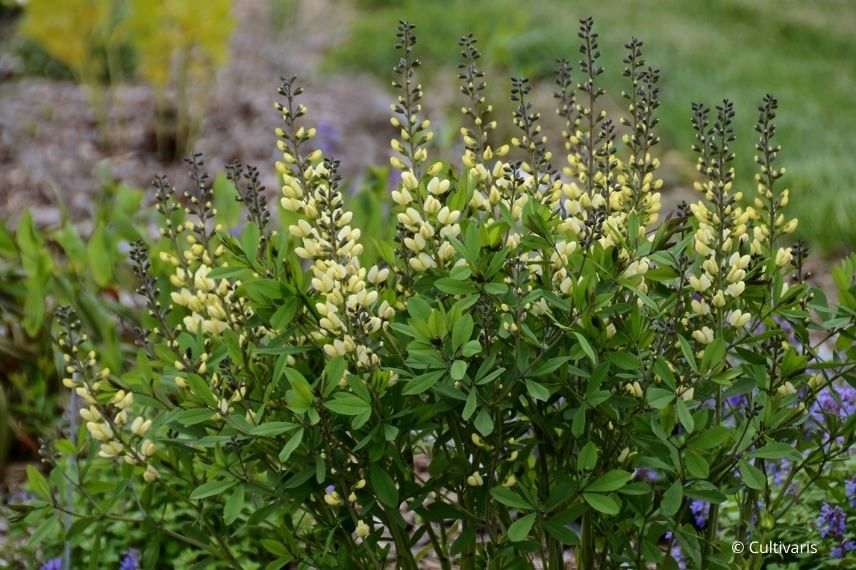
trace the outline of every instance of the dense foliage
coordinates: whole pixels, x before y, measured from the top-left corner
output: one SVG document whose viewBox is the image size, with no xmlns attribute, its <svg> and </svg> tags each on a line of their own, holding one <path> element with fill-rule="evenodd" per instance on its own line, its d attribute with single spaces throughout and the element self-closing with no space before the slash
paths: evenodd
<svg viewBox="0 0 856 570">
<path fill-rule="evenodd" d="M 0 412 L 0 475 L 10 454 L 18 458 L 37 457 L 40 436 L 56 432 L 60 407 L 61 378 L 53 360 L 51 335 L 57 306 L 64 304 L 73 306 L 105 363 L 116 368 L 122 360 L 122 340 L 127 338 L 136 311 L 120 302 L 133 288 L 133 274 L 127 266 L 120 248 L 140 237 L 142 192 L 120 184 L 107 184 L 93 204 L 92 229 L 86 239 L 66 216 L 54 229 L 40 228 L 27 211 L 22 215 L 13 233 L 0 225 Z"/>
<path fill-rule="evenodd" d="M 555 94 L 566 154 L 559 167 L 544 138 L 528 80 L 512 79 L 514 138 L 499 142 L 474 37 L 461 38 L 459 74 L 464 116 L 462 166 L 429 161 L 433 133 L 423 111 L 413 27 L 403 22 L 397 30 L 391 165 L 400 173 L 388 204 L 394 239 L 366 240 L 348 208 L 337 162 L 313 145 L 314 134 L 297 80 L 284 80 L 280 89 L 277 170 L 283 183 L 278 221 L 269 209 L 255 168 L 235 164 L 228 173 L 247 214 L 239 228 L 218 224 L 213 185 L 199 157 L 192 158 L 186 191 L 156 178 L 156 208 L 163 219 L 159 239 L 135 243 L 130 253 L 147 310 L 136 356 L 118 370 L 106 366 L 72 310 L 63 310 L 56 337 L 61 368 L 82 428 L 51 446 L 52 472 L 28 471 L 33 500 L 17 507 L 45 557 L 62 556 L 67 545 L 76 566 L 113 564 L 126 548 L 141 567 L 218 568 L 416 568 L 428 556 L 445 568 L 562 568 L 570 556 L 581 569 L 659 565 L 701 568 L 760 567 L 763 557 L 732 553 L 731 541 L 824 542 L 822 558 L 793 557 L 796 563 L 833 565 L 853 548 L 845 529 L 855 490 L 841 476 L 852 468 L 855 302 L 852 263 L 837 272 L 840 305 L 832 305 L 806 282 L 805 247 L 787 241 L 798 223 L 789 217 L 775 137 L 776 99 L 765 97 L 757 112 L 757 187 L 745 193 L 733 187 L 734 108 L 730 102 L 692 108 L 701 199 L 660 220 L 656 123 L 660 72 L 646 63 L 638 39 L 626 45 L 627 110 L 615 121 L 605 112 L 597 35 L 583 19 L 579 65 L 559 61 Z M 818 508 L 808 527 L 794 516 L 814 501 Z"/>
</svg>

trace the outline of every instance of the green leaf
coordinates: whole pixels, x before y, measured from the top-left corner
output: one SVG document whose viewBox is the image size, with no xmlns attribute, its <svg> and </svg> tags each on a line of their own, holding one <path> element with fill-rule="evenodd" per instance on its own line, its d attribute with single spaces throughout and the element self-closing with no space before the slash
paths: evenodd
<svg viewBox="0 0 856 570">
<path fill-rule="evenodd" d="M 581 436 L 585 428 L 586 422 L 586 407 L 582 404 L 576 411 L 573 418 L 571 427 L 572 435 L 577 438 Z"/>
<path fill-rule="evenodd" d="M 257 257 L 259 242 L 260 244 L 260 233 L 258 225 L 253 222 L 251 222 L 246 225 L 241 235 L 241 246 L 243 251 L 247 258 L 251 263 L 255 263 Z"/>
<path fill-rule="evenodd" d="M 756 450 L 752 455 L 757 458 L 766 459 L 782 459 L 784 458 L 797 459 L 801 456 L 798 451 L 790 445 L 782 442 L 771 442 Z"/>
<path fill-rule="evenodd" d="M 485 375 L 477 381 L 477 385 L 483 385 L 492 382 L 505 372 L 506 368 L 498 368 Z"/>
<path fill-rule="evenodd" d="M 279 461 L 284 463 L 288 461 L 293 452 L 297 449 L 302 441 L 304 434 L 304 428 L 301 427 L 293 434 L 283 447 L 278 456 Z"/>
<path fill-rule="evenodd" d="M 609 361 L 624 370 L 631 371 L 638 371 L 641 367 L 641 363 L 638 357 L 632 354 L 625 352 L 617 352 L 619 353 L 614 353 L 609 356 Z"/>
<path fill-rule="evenodd" d="M 481 239 L 479 226 L 475 223 L 471 223 L 467 225 L 464 236 L 464 249 L 463 253 L 470 265 L 474 267 L 478 265 L 481 248 Z"/>
<path fill-rule="evenodd" d="M 701 480 L 693 482 L 692 486 L 685 488 L 685 495 L 695 499 L 698 499 L 713 503 L 721 503 L 727 500 L 726 495 L 715 486 L 708 481 Z"/>
<path fill-rule="evenodd" d="M 457 351 L 460 347 L 470 339 L 474 328 L 474 322 L 471 315 L 467 314 L 455 320 L 452 330 L 452 345 L 453 351 Z"/>
<path fill-rule="evenodd" d="M 565 544 L 570 545 L 579 545 L 579 537 L 573 530 L 562 524 L 558 524 L 552 520 L 548 520 L 542 524 L 545 529 L 551 536 Z"/>
<path fill-rule="evenodd" d="M 709 464 L 701 455 L 694 451 L 690 450 L 685 454 L 685 463 L 688 473 L 693 477 L 701 479 L 706 479 L 709 475 Z"/>
<path fill-rule="evenodd" d="M 766 486 L 767 480 L 763 472 L 758 468 L 745 461 L 741 461 L 739 464 L 743 482 L 752 489 L 759 490 L 764 490 Z"/>
<path fill-rule="evenodd" d="M 717 338 L 705 348 L 702 359 L 702 367 L 705 371 L 715 367 L 724 361 L 726 354 L 727 346 L 723 338 Z"/>
<path fill-rule="evenodd" d="M 316 456 L 315 467 L 315 476 L 316 482 L 320 484 L 325 481 L 326 477 L 326 468 L 327 470 L 326 460 L 323 455 Z"/>
<path fill-rule="evenodd" d="M 254 427 L 251 431 L 252 435 L 263 437 L 272 437 L 294 429 L 298 426 L 291 422 L 277 421 L 272 422 L 267 422 Z"/>
<path fill-rule="evenodd" d="M 0 224 L 0 256 L 13 258 L 17 253 L 13 238 L 9 231 L 4 224 Z"/>
<path fill-rule="evenodd" d="M 286 396 L 290 409 L 298 413 L 305 413 L 310 407 L 314 399 L 314 395 L 311 387 L 303 375 L 295 369 L 291 368 L 285 368 L 285 374 L 292 388 L 293 389 L 287 391 Z"/>
<path fill-rule="evenodd" d="M 466 280 L 472 275 L 472 271 L 465 265 L 451 267 L 449 273 L 449 277 L 453 279 L 460 280 Z"/>
<path fill-rule="evenodd" d="M 476 417 L 474 424 L 477 430 L 485 437 L 491 434 L 494 429 L 494 423 L 492 418 L 486 409 L 482 409 Z"/>
<path fill-rule="evenodd" d="M 37 496 L 47 502 L 51 502 L 51 492 L 49 483 L 42 473 L 33 465 L 27 465 L 26 469 L 28 485 L 29 489 Z"/>
<path fill-rule="evenodd" d="M 420 375 L 408 381 L 402 391 L 402 395 L 417 395 L 426 391 L 435 385 L 445 374 L 445 370 L 437 370 Z"/>
<path fill-rule="evenodd" d="M 241 207 L 235 187 L 227 177 L 221 175 L 216 177 L 213 187 L 214 201 L 214 206 L 218 212 L 215 216 L 215 221 L 227 228 L 232 227 L 237 224 L 240 218 L 241 211 Z"/>
<path fill-rule="evenodd" d="M 693 371 L 698 371 L 698 366 L 695 357 L 694 353 L 688 341 L 682 335 L 678 335 L 678 339 L 681 350 L 687 362 Z"/>
<path fill-rule="evenodd" d="M 36 528 L 31 534 L 27 543 L 30 546 L 37 546 L 43 544 L 50 535 L 55 535 L 61 531 L 61 518 L 57 516 L 45 518 Z"/>
<path fill-rule="evenodd" d="M 654 370 L 657 376 L 670 388 L 674 390 L 676 386 L 676 381 L 674 375 L 667 362 L 661 357 L 656 360 L 654 366 Z"/>
<path fill-rule="evenodd" d="M 46 312 L 46 288 L 48 284 L 53 263 L 42 238 L 34 225 L 29 211 L 25 210 L 18 223 L 16 234 L 16 242 L 20 250 L 21 262 L 26 276 L 23 315 L 23 327 L 29 336 L 37 336 L 44 323 Z"/>
<path fill-rule="evenodd" d="M 27 286 L 24 302 L 24 311 L 23 327 L 28 334 L 33 337 L 37 336 L 44 322 L 45 314 L 45 295 L 43 283 L 34 278 L 28 278 L 26 282 Z"/>
<path fill-rule="evenodd" d="M 632 474 L 623 470 L 611 470 L 586 487 L 586 492 L 599 493 L 617 491 L 626 485 L 632 477 Z"/>
<path fill-rule="evenodd" d="M 692 433 L 695 425 L 693 417 L 688 408 L 684 400 L 678 399 L 676 403 L 676 408 L 678 417 L 681 423 L 687 432 L 688 433 Z"/>
<path fill-rule="evenodd" d="M 609 515 L 617 515 L 620 511 L 621 503 L 613 496 L 587 492 L 583 494 L 583 498 L 591 507 L 600 512 Z"/>
<path fill-rule="evenodd" d="M 327 362 L 324 368 L 324 375 L 328 385 L 331 386 L 337 386 L 344 375 L 347 368 L 347 363 L 344 357 L 339 356 L 332 359 Z"/>
<path fill-rule="evenodd" d="M 665 389 L 654 387 L 653 386 L 648 388 L 646 399 L 650 406 L 655 409 L 662 409 L 669 405 L 675 397 L 674 392 Z"/>
<path fill-rule="evenodd" d="M 683 500 L 683 487 L 680 481 L 676 481 L 664 492 L 660 506 L 660 512 L 666 516 L 674 516 L 678 511 Z"/>
<path fill-rule="evenodd" d="M 570 357 L 566 356 L 552 358 L 544 362 L 531 372 L 531 376 L 536 377 L 547 375 L 555 371 L 565 363 L 570 360 Z"/>
<path fill-rule="evenodd" d="M 390 508 L 398 508 L 399 502 L 398 490 L 393 479 L 381 466 L 375 463 L 370 466 L 369 471 L 369 480 L 379 501 L 386 506 Z"/>
<path fill-rule="evenodd" d="M 624 495 L 632 495 L 636 496 L 643 495 L 649 495 L 651 492 L 651 487 L 647 483 L 640 481 L 636 481 L 628 484 L 620 490 L 620 493 Z"/>
<path fill-rule="evenodd" d="M 482 272 L 486 279 L 492 279 L 502 268 L 505 264 L 510 252 L 506 247 L 498 251 L 492 256 L 487 269 Z"/>
<path fill-rule="evenodd" d="M 22 260 L 25 264 L 25 271 L 31 274 L 31 268 L 26 265 L 44 252 L 44 240 L 36 228 L 29 210 L 25 210 L 19 220 L 16 232 L 16 243 L 21 252 Z"/>
<path fill-rule="evenodd" d="M 546 387 L 541 384 L 531 380 L 526 380 L 526 385 L 527 391 L 532 398 L 536 400 L 545 401 L 549 399 L 550 395 L 550 391 Z"/>
<path fill-rule="evenodd" d="M 262 278 L 249 280 L 244 282 L 243 287 L 244 292 L 253 300 L 258 303 L 267 304 L 268 301 L 278 301 L 284 298 L 283 284 L 274 279 Z"/>
<path fill-rule="evenodd" d="M 243 266 L 222 266 L 220 267 L 216 267 L 212 269 L 208 276 L 213 279 L 217 280 L 222 279 L 241 279 L 252 275 L 252 271 Z"/>
<path fill-rule="evenodd" d="M 234 479 L 227 479 L 225 480 L 216 480 L 207 482 L 201 485 L 192 491 L 190 495 L 190 500 L 198 500 L 221 494 L 227 490 L 237 485 L 238 481 Z"/>
<path fill-rule="evenodd" d="M 593 365 L 597 366 L 598 360 L 596 354 L 588 341 L 582 334 L 578 332 L 573 332 L 576 338 L 582 349 Z"/>
<path fill-rule="evenodd" d="M 739 377 L 742 373 L 742 368 L 729 368 L 712 377 L 711 380 L 715 383 L 719 384 L 723 386 L 729 387 L 733 385 L 733 380 Z"/>
<path fill-rule="evenodd" d="M 468 295 L 476 292 L 477 290 L 472 282 L 468 280 L 458 280 L 450 278 L 442 278 L 435 281 L 435 287 L 441 291 L 448 294 L 455 294 Z"/>
<path fill-rule="evenodd" d="M 217 400 L 210 388 L 209 383 L 196 374 L 192 374 L 187 377 L 188 385 L 192 394 L 211 407 L 215 407 L 219 404 Z"/>
<path fill-rule="evenodd" d="M 695 529 L 691 525 L 685 524 L 677 528 L 676 532 L 678 540 L 682 550 L 689 558 L 693 563 L 690 567 L 698 568 L 702 567 L 702 563 L 701 550 Z"/>
<path fill-rule="evenodd" d="M 227 499 L 224 506 L 224 521 L 227 525 L 233 523 L 238 517 L 245 504 L 245 490 L 243 486 L 238 486 Z"/>
<path fill-rule="evenodd" d="M 597 445 L 590 441 L 589 440 L 582 448 L 577 458 L 577 468 L 584 471 L 592 471 L 596 465 L 599 453 Z"/>
<path fill-rule="evenodd" d="M 341 415 L 356 416 L 371 412 L 371 408 L 370 403 L 352 393 L 346 392 L 337 392 L 332 400 L 324 403 L 325 407 L 337 414 Z"/>
<path fill-rule="evenodd" d="M 189 427 L 209 421 L 214 414 L 209 408 L 191 408 L 178 411 L 172 418 L 172 421 L 176 422 L 181 425 Z"/>
<path fill-rule="evenodd" d="M 290 298 L 286 298 L 270 318 L 270 323 L 276 330 L 285 332 L 288 326 L 296 315 L 299 308 L 300 304 L 297 298 L 292 297 Z"/>
<path fill-rule="evenodd" d="M 474 387 L 469 393 L 466 400 L 464 408 L 462 412 L 462 418 L 468 421 L 475 411 L 477 406 L 477 392 Z"/>
<path fill-rule="evenodd" d="M 522 497 L 517 493 L 506 487 L 499 486 L 493 488 L 490 492 L 494 499 L 507 506 L 518 509 L 531 510 L 532 506 Z"/>
<path fill-rule="evenodd" d="M 517 520 L 508 528 L 507 535 L 510 541 L 514 542 L 518 542 L 526 539 L 528 536 L 535 521 L 536 515 L 534 512 Z"/>
<path fill-rule="evenodd" d="M 458 381 L 464 378 L 467 368 L 467 362 L 460 360 L 455 360 L 452 365 L 450 371 L 450 375 L 453 380 Z"/>
<path fill-rule="evenodd" d="M 97 285 L 104 287 L 111 282 L 113 274 L 112 270 L 113 264 L 111 253 L 111 247 L 106 230 L 103 224 L 99 224 L 91 235 L 87 244 L 87 253 L 89 261 L 89 267 L 92 276 Z"/>
<path fill-rule="evenodd" d="M 412 297 L 408 302 L 407 307 L 408 313 L 415 319 L 422 321 L 427 321 L 431 311 L 431 307 L 428 301 L 422 297 Z"/>
<path fill-rule="evenodd" d="M 688 443 L 692 448 L 702 450 L 712 449 L 720 446 L 726 441 L 731 438 L 731 433 L 729 429 L 724 426 L 716 425 L 698 435 Z"/>
<path fill-rule="evenodd" d="M 798 354 L 792 348 L 786 352 L 781 364 L 781 373 L 783 377 L 789 377 L 804 371 L 808 361 L 806 356 Z"/>
<path fill-rule="evenodd" d="M 484 290 L 488 295 L 497 296 L 505 295 L 508 291 L 508 285 L 504 283 L 496 282 L 489 282 L 484 285 Z"/>
<path fill-rule="evenodd" d="M 288 548 L 278 541 L 274 539 L 266 538 L 261 540 L 260 539 L 260 544 L 269 552 L 277 556 L 289 558 L 290 554 Z"/>
<path fill-rule="evenodd" d="M 481 345 L 479 341 L 474 339 L 469 341 L 465 343 L 461 349 L 461 355 L 467 358 L 479 353 L 482 349 Z"/>
<path fill-rule="evenodd" d="M 447 336 L 448 332 L 449 319 L 445 311 L 435 309 L 430 312 L 427 322 L 427 328 L 428 336 L 430 337 L 439 339 Z"/>
<path fill-rule="evenodd" d="M 65 537 L 67 539 L 83 536 L 85 530 L 91 526 L 98 519 L 91 517 L 79 518 L 68 528 Z"/>
</svg>

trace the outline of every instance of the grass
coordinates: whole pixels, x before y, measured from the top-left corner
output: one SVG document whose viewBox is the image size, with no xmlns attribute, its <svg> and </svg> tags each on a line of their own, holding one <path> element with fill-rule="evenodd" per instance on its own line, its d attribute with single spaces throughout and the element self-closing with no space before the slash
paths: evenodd
<svg viewBox="0 0 856 570">
<path fill-rule="evenodd" d="M 503 76 L 520 73 L 547 80 L 557 56 L 577 60 L 576 21 L 581 16 L 594 15 L 600 35 L 607 81 L 616 104 L 619 98 L 622 46 L 633 34 L 646 42 L 648 60 L 663 70 L 663 100 L 660 129 L 666 148 L 677 149 L 689 163 L 692 132 L 689 123 L 691 101 L 702 101 L 712 105 L 726 96 L 734 101 L 738 112 L 738 182 L 744 190 L 752 190 L 755 108 L 765 93 L 770 92 L 780 98 L 779 137 L 783 147 L 782 160 L 789 170 L 784 183 L 792 188 L 793 213 L 801 218 L 800 234 L 829 255 L 853 250 L 856 241 L 856 166 L 850 142 L 856 131 L 856 41 L 856 4 L 840 0 L 795 1 L 791 0 L 726 0 L 714 2 L 682 0 L 580 1 L 440 0 L 360 1 L 349 39 L 328 55 L 329 68 L 368 71 L 387 80 L 396 56 L 391 48 L 392 29 L 400 17 L 417 24 L 420 54 L 426 65 L 444 61 L 450 65 L 440 70 L 451 78 L 457 56 L 456 38 L 470 30 L 479 37 L 486 60 Z"/>
</svg>

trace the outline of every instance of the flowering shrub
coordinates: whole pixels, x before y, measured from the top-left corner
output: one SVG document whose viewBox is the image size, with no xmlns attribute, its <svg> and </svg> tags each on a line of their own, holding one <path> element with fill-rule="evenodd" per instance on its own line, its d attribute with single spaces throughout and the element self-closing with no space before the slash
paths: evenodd
<svg viewBox="0 0 856 570">
<path fill-rule="evenodd" d="M 656 131 L 660 72 L 646 63 L 638 39 L 626 45 L 627 110 L 617 122 L 605 113 L 597 37 L 588 18 L 580 24 L 580 63 L 558 63 L 556 97 L 566 159 L 553 157 L 527 79 L 511 80 L 516 137 L 498 142 L 475 39 L 462 37 L 459 73 L 464 118 L 462 167 L 429 160 L 433 132 L 423 110 L 413 27 L 402 22 L 396 36 L 393 168 L 401 172 L 389 206 L 396 239 L 372 245 L 381 259 L 369 267 L 362 262 L 365 239 L 347 207 L 337 162 L 312 145 L 315 134 L 296 79 L 285 79 L 280 90 L 277 169 L 282 181 L 279 223 L 269 209 L 255 169 L 235 164 L 228 172 L 247 214 L 241 230 L 216 224 L 212 185 L 198 156 L 190 160 L 191 184 L 183 192 L 156 178 L 156 206 L 163 219 L 159 240 L 134 244 L 131 255 L 146 308 L 140 350 L 123 370 L 106 369 L 69 310 L 57 336 L 65 378 L 85 429 L 79 439 L 56 442 L 56 467 L 48 477 L 30 468 L 30 488 L 36 497 L 24 518 L 42 541 L 52 535 L 73 545 L 75 561 L 97 556 L 87 540 L 139 548 L 142 567 L 268 568 L 419 567 L 429 557 L 445 568 L 563 567 L 571 556 L 579 569 L 650 566 L 708 568 L 757 567 L 761 559 L 732 554 L 732 540 L 791 540 L 776 531 L 804 490 L 813 490 L 832 471 L 845 469 L 853 437 L 852 414 L 838 414 L 854 376 L 854 265 L 841 269 L 838 308 L 806 284 L 805 247 L 787 243 L 798 222 L 789 218 L 775 135 L 776 99 L 765 96 L 758 113 L 757 188 L 750 199 L 733 187 L 734 108 L 730 103 L 693 106 L 700 199 L 661 220 Z M 844 518 L 826 509 L 818 536 L 844 538 Z M 844 482 L 823 483 L 844 497 Z M 772 472 L 787 467 L 782 481 Z"/>
</svg>

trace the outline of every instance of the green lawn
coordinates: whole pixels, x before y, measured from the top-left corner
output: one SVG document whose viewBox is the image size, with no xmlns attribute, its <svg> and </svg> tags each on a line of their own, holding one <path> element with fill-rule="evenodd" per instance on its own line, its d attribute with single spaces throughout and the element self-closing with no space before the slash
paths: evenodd
<svg viewBox="0 0 856 570">
<path fill-rule="evenodd" d="M 457 55 L 456 38 L 470 30 L 480 37 L 486 59 L 504 76 L 521 73 L 547 79 L 557 56 L 577 60 L 576 20 L 581 16 L 594 15 L 599 30 L 607 79 L 615 98 L 620 88 L 622 44 L 634 34 L 646 42 L 649 61 L 663 69 L 662 134 L 666 147 L 679 149 L 689 161 L 692 133 L 689 123 L 690 103 L 699 100 L 713 105 L 724 96 L 734 100 L 738 114 L 738 179 L 747 190 L 752 188 L 755 108 L 767 91 L 780 97 L 780 141 L 784 148 L 782 159 L 788 170 L 785 181 L 793 190 L 793 210 L 801 219 L 801 234 L 829 254 L 853 249 L 856 236 L 856 164 L 849 144 L 856 131 L 856 3 L 843 0 L 790 1 L 762 0 L 681 1 L 677 0 L 595 1 L 425 0 L 377 1 L 362 0 L 348 40 L 329 55 L 327 65 L 333 68 L 367 70 L 387 79 L 395 57 L 390 45 L 396 20 L 406 18 L 418 26 L 420 52 L 427 67 L 440 62 L 451 64 L 442 72 L 452 74 Z"/>
</svg>

